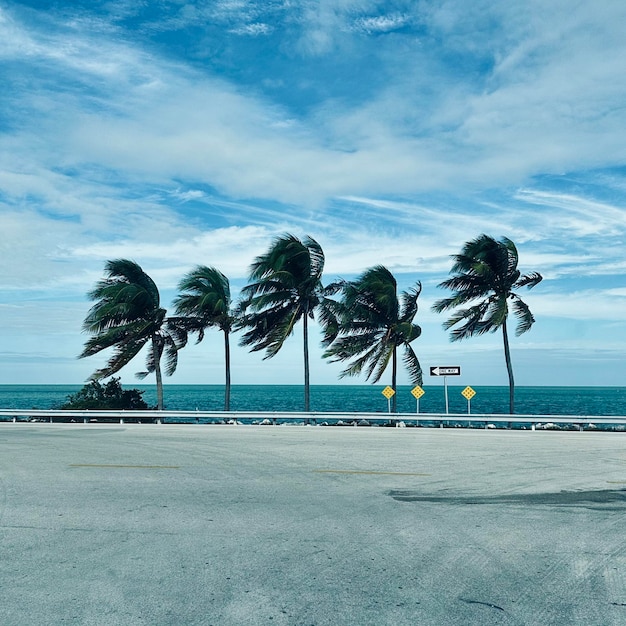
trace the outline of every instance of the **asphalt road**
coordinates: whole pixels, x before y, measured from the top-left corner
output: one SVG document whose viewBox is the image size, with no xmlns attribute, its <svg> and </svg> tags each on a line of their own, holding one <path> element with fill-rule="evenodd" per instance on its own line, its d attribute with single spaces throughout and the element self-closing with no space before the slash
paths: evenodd
<svg viewBox="0 0 626 626">
<path fill-rule="evenodd" d="M 626 624 L 626 434 L 606 433 L 369 428 L 128 425 L 121 426 L 4 424 L 0 426 L 0 622 L 3 626 L 60 625 L 289 625 L 435 625 L 508 624 L 621 625 Z"/>
</svg>

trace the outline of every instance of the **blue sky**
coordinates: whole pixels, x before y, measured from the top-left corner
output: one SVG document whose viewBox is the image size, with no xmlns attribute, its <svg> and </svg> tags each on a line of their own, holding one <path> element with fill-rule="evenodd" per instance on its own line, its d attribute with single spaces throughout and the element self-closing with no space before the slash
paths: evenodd
<svg viewBox="0 0 626 626">
<path fill-rule="evenodd" d="M 430 312 L 431 303 L 447 294 L 435 287 L 448 276 L 451 255 L 480 233 L 512 238 L 519 247 L 521 271 L 540 271 L 545 281 L 523 296 L 538 320 L 530 332 L 511 341 L 516 380 L 519 385 L 624 385 L 626 344 L 626 39 L 626 5 L 622 0 L 527 2 L 498 1 L 216 0 L 208 2 L 112 0 L 0 2 L 0 249 L 0 383 L 81 383 L 104 361 L 98 357 L 76 360 L 85 339 L 79 328 L 90 305 L 84 295 L 102 275 L 105 260 L 120 257 L 135 259 L 160 287 L 164 306 L 169 308 L 181 276 L 197 264 L 215 265 L 230 277 L 235 295 L 245 283 L 250 262 L 281 232 L 310 235 L 320 242 L 326 254 L 326 279 L 349 278 L 378 263 L 390 267 L 403 289 L 420 280 L 424 286 L 417 320 L 424 332 L 414 345 L 425 370 L 431 365 L 462 365 L 461 384 L 506 384 L 500 334 L 450 344 L 442 316 Z M 301 344 L 299 333 L 270 362 L 237 347 L 233 355 L 233 383 L 302 383 Z M 222 383 L 221 338 L 217 332 L 185 350 L 171 383 Z M 335 383 L 341 366 L 323 362 L 315 331 L 312 348 L 312 383 Z M 122 382 L 133 383 L 144 362 L 140 358 L 122 371 Z"/>
</svg>

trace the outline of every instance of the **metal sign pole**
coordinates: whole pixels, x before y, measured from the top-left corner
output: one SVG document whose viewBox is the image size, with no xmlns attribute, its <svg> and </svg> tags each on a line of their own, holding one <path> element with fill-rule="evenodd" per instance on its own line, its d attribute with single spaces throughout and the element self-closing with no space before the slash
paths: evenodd
<svg viewBox="0 0 626 626">
<path fill-rule="evenodd" d="M 447 375 L 456 376 L 460 376 L 461 372 L 461 366 L 434 366 L 430 368 L 430 376 L 443 376 L 444 380 L 444 388 L 445 398 L 446 414 L 450 413 L 449 412 L 448 394 L 447 385 Z"/>
<path fill-rule="evenodd" d="M 468 408 L 467 409 L 468 415 L 471 414 L 471 400 L 476 394 L 476 392 L 469 386 L 467 386 L 461 393 L 462 396 L 466 398 L 468 404 Z"/>
<path fill-rule="evenodd" d="M 411 390 L 411 394 L 415 397 L 416 401 L 416 413 L 419 414 L 420 410 L 419 405 L 419 401 L 421 397 L 425 393 L 422 387 L 418 385 L 417 385 Z"/>
</svg>

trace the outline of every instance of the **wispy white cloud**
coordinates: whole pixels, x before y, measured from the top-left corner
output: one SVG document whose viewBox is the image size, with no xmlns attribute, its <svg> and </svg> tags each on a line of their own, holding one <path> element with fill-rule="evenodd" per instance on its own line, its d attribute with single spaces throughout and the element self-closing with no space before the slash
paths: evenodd
<svg viewBox="0 0 626 626">
<path fill-rule="evenodd" d="M 446 0 L 433 4 L 363 0 L 265 3 L 237 0 L 159 5 L 152 10 L 125 0 L 96 12 L 61 4 L 45 13 L 12 4 L 0 9 L 0 79 L 9 87 L 0 94 L 0 209 L 3 219 L 1 286 L 26 298 L 28 290 L 51 294 L 60 288 L 76 300 L 100 277 L 104 259 L 127 256 L 141 262 L 169 294 L 184 271 L 198 263 L 216 264 L 240 285 L 251 261 L 279 231 L 313 235 L 326 249 L 328 277 L 351 276 L 376 263 L 387 264 L 406 283 L 424 281 L 423 309 L 464 241 L 483 232 L 516 240 L 523 270 L 539 270 L 546 279 L 530 297 L 538 317 L 584 323 L 618 323 L 624 318 L 623 293 L 626 179 L 622 174 L 626 136 L 626 87 L 620 78 L 626 69 L 626 44 L 623 38 L 626 4 L 606 0 L 589 6 L 561 1 L 528 3 Z M 179 49 L 194 49 L 188 56 L 160 43 L 179 31 L 189 37 Z M 571 292 L 574 277 L 587 282 Z M 426 324 L 439 324 L 424 310 Z"/>
<path fill-rule="evenodd" d="M 529 189 L 521 189 L 515 196 L 522 201 L 552 210 L 558 209 L 551 221 L 555 227 L 581 237 L 600 234 L 604 236 L 622 235 L 626 230 L 626 205 L 621 207 L 580 196 L 564 193 L 549 192 Z"/>
<path fill-rule="evenodd" d="M 258 22 L 256 23 L 247 24 L 230 29 L 230 32 L 240 35 L 259 36 L 263 35 L 267 35 L 273 29 L 267 24 Z"/>
<path fill-rule="evenodd" d="M 567 293 L 543 293 L 538 289 L 529 298 L 532 302 L 532 309 L 536 316 L 543 317 L 590 321 L 599 320 L 611 321 L 620 320 L 622 324 L 626 317 L 626 296 L 623 289 L 607 289 L 599 288 L 574 291 Z"/>
<path fill-rule="evenodd" d="M 536 94 L 537 82 L 529 78 L 510 94 L 508 85 L 471 98 L 469 107 L 455 113 L 458 130 L 433 136 L 406 136 L 400 119 L 413 117 L 411 100 L 392 83 L 382 95 L 359 107 L 333 111 L 332 119 L 320 116 L 285 126 L 282 122 L 287 112 L 232 88 L 224 82 L 196 74 L 135 51 L 127 45 L 107 43 L 76 37 L 70 46 L 59 47 L 57 41 L 40 38 L 36 46 L 40 55 L 93 80 L 108 79 L 112 87 L 122 78 L 127 95 L 121 98 L 117 87 L 115 100 L 96 113 L 78 107 L 51 116 L 50 122 L 68 130 L 62 146 L 65 157 L 75 165 L 93 160 L 157 179 L 180 175 L 212 181 L 228 194 L 277 199 L 287 202 L 317 202 L 345 192 L 385 193 L 389 189 L 408 192 L 469 184 L 491 184 L 498 179 L 515 183 L 552 163 L 553 170 L 580 166 L 581 158 L 599 165 L 607 160 L 607 143 L 613 144 L 612 154 L 623 144 L 613 120 L 607 133 L 594 117 L 593 146 L 588 140 L 591 127 L 581 128 L 576 118 L 569 120 L 546 108 L 545 94 Z M 589 99 L 588 91 L 598 92 L 579 80 L 575 98 Z M 613 101 L 625 95 L 611 86 Z M 554 135 L 556 126 L 568 134 Z M 534 101 L 542 113 L 528 105 Z M 536 149 L 541 134 L 542 150 Z"/>
<path fill-rule="evenodd" d="M 408 18 L 405 14 L 393 14 L 381 15 L 370 17 L 360 17 L 355 20 L 354 27 L 357 30 L 363 31 L 367 33 L 387 33 L 403 27 L 408 22 Z"/>
<path fill-rule="evenodd" d="M 232 278 L 242 278 L 247 276 L 248 268 L 254 257 L 264 252 L 273 236 L 273 231 L 261 227 L 247 226 L 243 227 L 232 227 L 201 232 L 196 231 L 193 236 L 178 239 L 169 237 L 161 241 L 136 236 L 130 239 L 113 242 L 103 242 L 85 246 L 77 246 L 70 251 L 76 260 L 97 260 L 102 264 L 109 258 L 131 258 L 140 259 L 146 270 L 162 279 L 161 286 L 169 288 L 175 286 L 185 272 L 195 265 L 202 264 L 215 265 Z"/>
</svg>

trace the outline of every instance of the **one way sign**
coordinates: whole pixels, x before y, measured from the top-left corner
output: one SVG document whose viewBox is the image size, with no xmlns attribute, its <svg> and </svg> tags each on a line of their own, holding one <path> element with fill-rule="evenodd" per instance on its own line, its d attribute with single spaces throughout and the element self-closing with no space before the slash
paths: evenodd
<svg viewBox="0 0 626 626">
<path fill-rule="evenodd" d="M 430 376 L 459 376 L 461 372 L 460 366 L 436 366 L 434 367 L 430 367 Z"/>
</svg>

